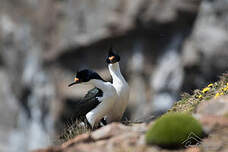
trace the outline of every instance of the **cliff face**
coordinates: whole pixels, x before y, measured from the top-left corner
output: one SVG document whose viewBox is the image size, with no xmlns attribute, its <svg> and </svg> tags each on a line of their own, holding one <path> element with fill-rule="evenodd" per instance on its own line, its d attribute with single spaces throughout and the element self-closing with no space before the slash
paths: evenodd
<svg viewBox="0 0 228 152">
<path fill-rule="evenodd" d="M 110 76 L 104 63 L 108 48 L 112 43 L 121 56 L 121 69 L 131 88 L 129 107 L 125 116 L 132 120 L 143 120 L 152 114 L 158 114 L 167 110 L 179 97 L 180 92 L 187 91 L 201 87 L 210 81 L 216 81 L 218 74 L 228 69 L 227 60 L 228 56 L 227 45 L 227 13 L 225 0 L 212 1 L 188 0 L 173 0 L 167 1 L 155 0 L 151 1 L 145 0 L 115 0 L 108 1 L 98 0 L 94 1 L 84 0 L 48 0 L 32 0 L 17 1 L 0 0 L 0 82 L 3 86 L 0 90 L 0 136 L 7 139 L 0 142 L 4 145 L 11 144 L 12 150 L 25 151 L 46 146 L 53 143 L 48 139 L 63 130 L 64 123 L 73 120 L 74 114 L 73 106 L 85 93 L 89 89 L 81 86 L 70 89 L 66 86 L 71 81 L 75 71 L 80 68 L 88 67 L 97 70 L 105 79 L 110 80 Z M 8 146 L 0 146 L 4 151 L 8 151 Z M 36 129 L 36 134 L 32 131 Z"/>
<path fill-rule="evenodd" d="M 147 123 L 133 123 L 129 122 L 127 126 L 120 123 L 113 123 L 91 132 L 88 132 L 77 136 L 65 142 L 61 145 L 59 145 L 45 149 L 41 149 L 34 152 L 66 152 L 81 151 L 85 152 L 94 151 L 94 152 L 105 151 L 117 152 L 119 151 L 154 152 L 160 152 L 158 151 L 167 152 L 171 151 L 182 152 L 182 151 L 189 152 L 205 152 L 209 151 L 214 152 L 224 152 L 228 150 L 227 140 L 228 141 L 228 93 L 228 74 L 224 74 L 220 81 L 210 84 L 202 90 L 195 90 L 193 95 L 186 95 L 182 97 L 181 101 L 175 104 L 172 109 L 158 120 Z M 183 148 L 176 148 L 172 147 L 172 149 L 162 147 L 163 141 L 167 144 L 179 144 Z M 149 139 L 144 136 L 151 135 L 155 130 L 157 131 L 152 139 L 157 141 L 153 144 L 146 144 Z M 201 132 L 203 127 L 205 135 L 207 136 L 203 137 L 195 132 L 197 127 L 202 125 Z M 180 132 L 181 128 L 189 128 L 184 130 L 190 133 L 182 139 Z M 181 112 L 186 112 L 192 113 L 195 118 L 199 120 L 199 124 L 191 115 L 186 114 L 181 114 Z M 173 137 L 177 135 L 178 133 L 179 137 L 174 143 Z M 168 133 L 167 130 L 176 131 Z M 179 114 L 172 112 L 174 111 L 180 112 Z M 159 131 L 162 127 L 164 132 Z M 191 122 L 195 121 L 194 126 Z M 182 120 L 185 120 L 183 125 Z M 175 120 L 177 124 L 174 125 Z M 160 127 L 157 127 L 159 123 Z M 189 127 L 190 124 L 193 127 Z M 157 140 L 153 138 L 159 138 Z"/>
</svg>

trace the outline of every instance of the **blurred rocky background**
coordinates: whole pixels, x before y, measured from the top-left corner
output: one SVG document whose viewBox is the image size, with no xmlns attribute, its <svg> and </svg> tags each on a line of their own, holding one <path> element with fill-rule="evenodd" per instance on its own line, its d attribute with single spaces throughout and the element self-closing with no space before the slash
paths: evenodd
<svg viewBox="0 0 228 152">
<path fill-rule="evenodd" d="M 74 103 L 81 99 L 89 88 L 80 86 L 72 88 L 66 86 L 72 81 L 76 70 L 83 68 L 90 68 L 96 70 L 105 80 L 111 80 L 107 67 L 104 61 L 111 43 L 121 57 L 121 69 L 131 88 L 129 105 L 124 119 L 137 120 L 146 120 L 164 112 L 171 107 L 173 103 L 179 99 L 181 93 L 186 92 L 190 93 L 194 88 L 201 88 L 209 83 L 217 80 L 219 75 L 228 70 L 228 0 L 113 0 L 31 0 L 0 0 L 0 131 L 0 151 L 26 151 L 51 145 L 55 142 L 55 138 L 63 129 L 65 124 L 74 119 Z"/>
</svg>

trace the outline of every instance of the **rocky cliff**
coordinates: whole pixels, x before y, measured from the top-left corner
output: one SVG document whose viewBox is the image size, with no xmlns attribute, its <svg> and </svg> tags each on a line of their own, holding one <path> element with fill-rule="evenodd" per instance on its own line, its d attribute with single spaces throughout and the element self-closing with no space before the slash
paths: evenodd
<svg viewBox="0 0 228 152">
<path fill-rule="evenodd" d="M 50 139 L 63 130 L 65 124 L 74 120 L 74 102 L 78 101 L 89 88 L 75 87 L 70 90 L 67 86 L 77 69 L 88 67 L 97 71 L 107 80 L 111 80 L 104 61 L 111 42 L 121 56 L 121 68 L 124 75 L 131 86 L 130 101 L 125 118 L 132 120 L 144 120 L 151 115 L 158 115 L 168 110 L 180 97 L 180 92 L 201 88 L 209 82 L 213 82 L 218 79 L 218 75 L 228 69 L 227 60 L 228 56 L 227 45 L 227 2 L 223 0 L 212 1 L 208 0 L 172 0 L 168 1 L 154 0 L 115 0 L 107 1 L 99 0 L 95 1 L 83 0 L 26 0 L 22 1 L 12 0 L 0 0 L 0 81 L 2 85 L 0 92 L 0 151 L 26 151 L 47 146 L 52 144 Z"/>
<path fill-rule="evenodd" d="M 181 142 L 182 148 L 176 148 L 172 149 L 166 148 L 162 148 L 155 144 L 151 145 L 147 144 L 146 140 L 145 135 L 149 128 L 154 125 L 157 121 L 152 121 L 148 123 L 129 123 L 128 125 L 124 125 L 120 123 L 114 123 L 110 124 L 92 132 L 88 132 L 77 136 L 65 142 L 61 145 L 56 146 L 45 149 L 41 149 L 34 152 L 74 152 L 72 151 L 89 152 L 91 151 L 96 152 L 104 151 L 119 152 L 160 152 L 158 151 L 166 152 L 173 151 L 180 152 L 184 151 L 185 152 L 224 152 L 228 150 L 228 116 L 228 75 L 226 74 L 222 79 L 222 80 L 213 84 L 209 84 L 208 86 L 201 90 L 196 91 L 192 96 L 188 95 L 183 96 L 183 98 L 167 113 L 178 112 L 185 112 L 187 111 L 193 114 L 195 118 L 199 120 L 203 127 L 203 129 L 206 135 L 204 138 L 198 136 L 191 131 L 188 137 Z M 181 125 L 180 124 L 181 119 L 178 118 L 177 125 Z M 182 125 L 181 128 L 190 127 Z M 191 145 L 194 141 L 196 145 Z M 171 127 L 171 124 L 167 124 L 170 125 L 165 127 Z M 171 133 L 173 138 L 174 134 Z M 160 138 L 158 135 L 156 138 Z"/>
</svg>

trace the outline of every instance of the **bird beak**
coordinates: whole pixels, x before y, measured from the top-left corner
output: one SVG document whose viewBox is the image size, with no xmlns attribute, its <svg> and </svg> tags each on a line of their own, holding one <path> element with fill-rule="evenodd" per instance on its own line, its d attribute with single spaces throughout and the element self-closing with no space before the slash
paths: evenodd
<svg viewBox="0 0 228 152">
<path fill-rule="evenodd" d="M 79 83 L 79 79 L 77 78 L 75 78 L 73 83 L 69 84 L 68 87 L 70 87 L 78 83 Z"/>
<path fill-rule="evenodd" d="M 109 56 L 109 59 L 112 63 L 115 58 L 115 56 L 111 56 L 110 58 Z"/>
</svg>

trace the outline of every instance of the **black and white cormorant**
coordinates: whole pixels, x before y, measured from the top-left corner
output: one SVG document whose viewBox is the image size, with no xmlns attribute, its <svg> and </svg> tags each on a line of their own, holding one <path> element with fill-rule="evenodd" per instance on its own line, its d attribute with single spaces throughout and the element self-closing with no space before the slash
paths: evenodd
<svg viewBox="0 0 228 152">
<path fill-rule="evenodd" d="M 129 99 L 129 88 L 128 84 L 121 73 L 119 64 L 120 58 L 120 56 L 116 53 L 113 52 L 113 48 L 111 47 L 109 51 L 108 55 L 106 59 L 106 63 L 108 64 L 108 68 L 113 80 L 113 82 L 112 84 L 115 89 L 117 93 L 117 99 L 114 104 L 112 109 L 111 110 L 108 114 L 106 118 L 107 123 L 109 123 L 115 121 L 120 121 L 126 109 Z"/>
<path fill-rule="evenodd" d="M 116 90 L 113 85 L 109 82 L 104 81 L 97 73 L 91 70 L 86 69 L 78 72 L 77 73 L 73 83 L 69 84 L 69 88 L 70 87 L 76 84 L 80 84 L 91 85 L 95 87 L 96 88 L 91 89 L 84 98 L 84 99 L 77 104 L 78 117 L 86 117 L 87 120 L 91 127 L 93 128 L 99 124 L 102 118 L 103 118 L 112 110 L 114 103 L 118 97 L 117 94 Z"/>
</svg>

